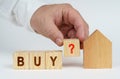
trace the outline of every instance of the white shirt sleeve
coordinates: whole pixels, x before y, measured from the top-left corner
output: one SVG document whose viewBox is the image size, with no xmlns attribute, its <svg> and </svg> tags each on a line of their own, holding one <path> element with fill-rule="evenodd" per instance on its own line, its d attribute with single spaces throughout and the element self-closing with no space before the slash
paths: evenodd
<svg viewBox="0 0 120 79">
<path fill-rule="evenodd" d="M 24 26 L 28 29 L 32 31 L 34 30 L 31 28 L 30 21 L 33 14 L 40 6 L 44 5 L 44 3 L 40 0 L 0 0 L 0 12 L 4 15 L 8 17 L 11 16 L 15 18 L 17 22 L 18 23 L 23 26 Z"/>
<path fill-rule="evenodd" d="M 32 31 L 34 30 L 31 28 L 30 21 L 33 14 L 38 8 L 44 4 L 45 3 L 43 3 L 39 0 L 18 0 L 16 3 L 16 4 L 13 9 L 13 14 L 14 14 L 17 21 L 18 22 L 24 26 L 28 29 Z"/>
</svg>

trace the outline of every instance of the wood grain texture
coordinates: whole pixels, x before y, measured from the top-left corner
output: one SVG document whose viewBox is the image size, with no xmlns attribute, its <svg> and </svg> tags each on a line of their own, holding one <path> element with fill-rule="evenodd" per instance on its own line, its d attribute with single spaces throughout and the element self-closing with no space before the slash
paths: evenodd
<svg viewBox="0 0 120 79">
<path fill-rule="evenodd" d="M 64 39 L 64 56 L 66 57 L 79 56 L 80 56 L 80 44 L 79 39 Z M 73 52 L 72 50 L 71 52 L 72 45 L 71 47 L 69 46 L 70 44 L 74 44 Z"/>
<path fill-rule="evenodd" d="M 96 30 L 91 36 L 90 35 L 88 39 L 84 41 L 84 54 L 83 58 L 84 56 L 84 62 L 83 60 L 84 64 L 84 68 L 112 68 L 112 42 L 103 35 L 100 31 Z"/>
<path fill-rule="evenodd" d="M 47 51 L 46 54 L 46 69 L 62 69 L 62 51 Z"/>
<path fill-rule="evenodd" d="M 30 69 L 45 69 L 45 51 L 30 51 Z"/>
<path fill-rule="evenodd" d="M 15 52 L 13 55 L 13 65 L 15 69 L 29 69 L 29 53 L 25 51 L 17 51 L 19 52 Z"/>
</svg>

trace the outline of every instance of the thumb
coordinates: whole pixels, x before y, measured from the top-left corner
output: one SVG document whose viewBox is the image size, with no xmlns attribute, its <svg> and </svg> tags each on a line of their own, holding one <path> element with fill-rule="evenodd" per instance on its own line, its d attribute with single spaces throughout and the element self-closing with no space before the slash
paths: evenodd
<svg viewBox="0 0 120 79">
<path fill-rule="evenodd" d="M 59 46 L 62 46 L 63 44 L 63 34 L 62 33 L 57 27 L 54 23 L 51 23 L 49 26 L 49 31 L 48 38 L 49 38 L 53 41 Z"/>
</svg>

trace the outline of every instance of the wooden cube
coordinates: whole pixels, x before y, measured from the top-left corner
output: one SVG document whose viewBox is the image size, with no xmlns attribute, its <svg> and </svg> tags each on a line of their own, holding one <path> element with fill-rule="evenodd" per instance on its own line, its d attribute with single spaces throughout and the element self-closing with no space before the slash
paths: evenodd
<svg viewBox="0 0 120 79">
<path fill-rule="evenodd" d="M 68 57 L 76 56 L 80 56 L 80 44 L 79 39 L 64 39 L 64 56 L 70 56 Z"/>
<path fill-rule="evenodd" d="M 103 35 L 100 31 L 96 30 L 90 37 L 89 35 L 89 38 L 84 41 L 84 54 L 83 52 L 84 56 L 84 62 L 83 60 L 84 64 L 84 68 L 112 68 L 112 42 Z"/>
<path fill-rule="evenodd" d="M 45 69 L 45 51 L 31 51 L 30 54 L 30 69 Z"/>
<path fill-rule="evenodd" d="M 61 69 L 62 67 L 62 51 L 47 51 L 46 54 L 46 69 Z"/>
<path fill-rule="evenodd" d="M 14 53 L 13 60 L 13 65 L 15 69 L 29 69 L 29 53 L 25 51 L 21 51 Z"/>
</svg>

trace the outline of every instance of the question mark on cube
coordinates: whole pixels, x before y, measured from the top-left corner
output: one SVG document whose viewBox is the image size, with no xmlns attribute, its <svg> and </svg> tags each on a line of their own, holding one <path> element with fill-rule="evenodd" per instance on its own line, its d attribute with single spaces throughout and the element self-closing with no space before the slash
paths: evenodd
<svg viewBox="0 0 120 79">
<path fill-rule="evenodd" d="M 73 54 L 74 46 L 75 48 L 74 44 L 69 44 L 69 49 L 70 47 L 71 54 Z"/>
</svg>

